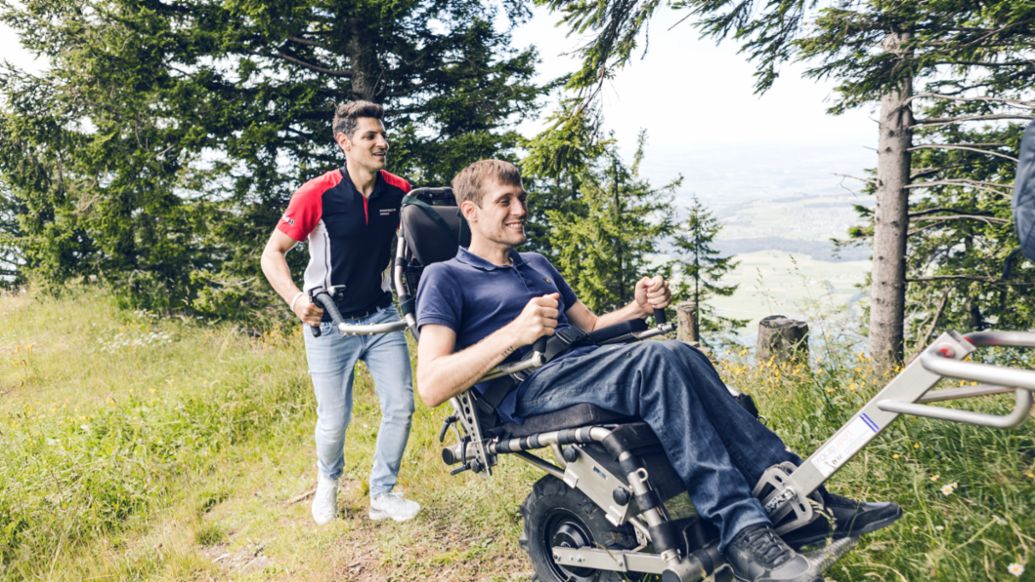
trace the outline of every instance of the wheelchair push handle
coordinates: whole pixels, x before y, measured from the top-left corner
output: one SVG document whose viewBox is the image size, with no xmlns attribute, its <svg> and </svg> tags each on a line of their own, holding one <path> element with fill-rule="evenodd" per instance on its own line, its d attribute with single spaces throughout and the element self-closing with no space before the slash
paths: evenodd
<svg viewBox="0 0 1035 582">
<path fill-rule="evenodd" d="M 318 287 L 310 291 L 313 302 L 320 306 L 327 312 L 339 333 L 344 336 L 378 335 L 401 330 L 407 327 L 406 322 L 402 320 L 380 323 L 361 325 L 351 325 L 346 323 L 335 302 L 334 294 L 340 291 L 342 286 L 327 289 Z M 314 336 L 319 338 L 320 332 L 318 326 L 311 326 Z"/>
<path fill-rule="evenodd" d="M 653 315 L 654 321 L 656 325 L 664 325 L 667 321 L 667 316 L 664 308 L 655 308 L 653 311 Z"/>
<path fill-rule="evenodd" d="M 944 376 L 971 381 L 1021 388 L 1035 392 L 1035 371 L 959 360 L 967 354 L 957 354 L 953 346 L 936 344 L 919 356 L 924 369 Z M 988 331 L 968 334 L 959 338 L 976 347 L 1035 347 L 1035 333 L 1021 332 L 1002 332 Z"/>
<path fill-rule="evenodd" d="M 317 287 L 309 290 L 310 298 L 312 302 L 326 311 L 337 326 L 345 325 L 340 312 L 337 308 L 332 296 L 324 287 Z M 321 336 L 320 325 L 309 326 L 315 338 Z"/>
</svg>

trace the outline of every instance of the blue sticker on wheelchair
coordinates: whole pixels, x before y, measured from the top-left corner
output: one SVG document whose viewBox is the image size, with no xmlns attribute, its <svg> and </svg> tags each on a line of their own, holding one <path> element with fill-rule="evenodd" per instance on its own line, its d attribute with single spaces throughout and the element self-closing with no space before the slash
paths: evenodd
<svg viewBox="0 0 1035 582">
<path fill-rule="evenodd" d="M 851 421 L 810 457 L 810 459 L 817 471 L 827 478 L 866 445 L 879 432 L 880 427 L 865 413 L 858 416 Z"/>
<path fill-rule="evenodd" d="M 876 422 L 871 419 L 867 414 L 864 413 L 859 416 L 865 424 L 875 433 L 879 432 L 880 429 Z"/>
</svg>

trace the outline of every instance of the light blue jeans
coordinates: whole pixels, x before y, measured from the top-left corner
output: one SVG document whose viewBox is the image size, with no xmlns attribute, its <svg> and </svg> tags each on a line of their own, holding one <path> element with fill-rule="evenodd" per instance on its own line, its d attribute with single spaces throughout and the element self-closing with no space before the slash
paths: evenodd
<svg viewBox="0 0 1035 582">
<path fill-rule="evenodd" d="M 321 323 L 321 337 L 314 337 L 308 325 L 303 327 L 308 363 L 316 397 L 318 417 L 315 432 L 315 438 L 319 471 L 326 477 L 337 479 L 343 471 L 345 434 L 352 412 L 354 369 L 357 361 L 364 360 L 374 380 L 374 387 L 380 402 L 382 417 L 377 439 L 370 481 L 370 497 L 391 491 L 396 483 L 401 461 L 409 434 L 414 408 L 410 359 L 403 333 L 399 331 L 380 335 L 346 337 L 339 334 L 331 322 Z M 345 319 L 348 324 L 376 324 L 398 320 L 400 316 L 393 305 L 364 317 Z"/>
</svg>

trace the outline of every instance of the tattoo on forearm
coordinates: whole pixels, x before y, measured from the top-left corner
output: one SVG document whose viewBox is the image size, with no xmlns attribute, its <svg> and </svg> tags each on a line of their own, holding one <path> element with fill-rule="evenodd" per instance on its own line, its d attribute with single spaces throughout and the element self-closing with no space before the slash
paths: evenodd
<svg viewBox="0 0 1035 582">
<path fill-rule="evenodd" d="M 505 358 L 511 354 L 515 351 L 515 347 L 513 346 L 507 346 L 501 353 L 501 355 Z"/>
</svg>

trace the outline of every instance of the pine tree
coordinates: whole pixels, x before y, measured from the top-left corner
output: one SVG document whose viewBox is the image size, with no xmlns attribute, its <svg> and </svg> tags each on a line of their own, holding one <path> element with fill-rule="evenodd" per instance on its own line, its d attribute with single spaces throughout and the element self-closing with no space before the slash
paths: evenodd
<svg viewBox="0 0 1035 582">
<path fill-rule="evenodd" d="M 603 153 L 590 163 L 585 174 L 579 177 L 579 200 L 561 209 L 547 209 L 546 214 L 550 224 L 550 243 L 557 266 L 582 302 L 595 312 L 606 312 L 631 302 L 635 283 L 639 278 L 659 272 L 658 262 L 652 253 L 656 253 L 660 242 L 671 233 L 672 225 L 669 214 L 672 194 L 679 184 L 678 179 L 657 190 L 639 175 L 639 165 L 643 158 L 646 135 L 641 132 L 632 165 L 623 164 L 613 139 L 603 142 Z"/>
<path fill-rule="evenodd" d="M 914 189 L 913 180 L 929 170 L 913 164 L 925 150 L 957 145 L 982 150 L 981 142 L 954 144 L 938 140 L 954 138 L 954 133 L 923 129 L 969 122 L 1018 119 L 1017 113 L 986 110 L 975 116 L 920 120 L 914 118 L 918 100 L 931 99 L 986 108 L 1002 97 L 1016 101 L 1015 90 L 1030 90 L 1035 70 L 1031 65 L 1031 39 L 1035 31 L 1035 11 L 1024 1 L 925 0 L 918 2 L 807 2 L 803 0 L 765 0 L 734 2 L 727 0 L 683 0 L 670 5 L 696 17 L 694 24 L 710 37 L 733 38 L 756 65 L 756 89 L 763 92 L 774 84 L 781 64 L 792 59 L 806 63 L 806 76 L 836 80 L 837 99 L 830 111 L 836 113 L 868 103 L 880 103 L 877 173 L 872 188 L 877 200 L 870 227 L 855 232 L 872 234 L 874 253 L 870 314 L 870 350 L 880 367 L 890 367 L 901 361 L 904 341 L 910 191 Z M 615 69 L 628 63 L 660 2 L 649 0 L 619 0 L 592 3 L 543 0 L 560 14 L 573 33 L 596 33 L 580 50 L 583 67 L 568 80 L 570 88 L 591 99 Z M 1002 285 L 1002 278 L 968 274 L 974 284 Z M 1010 270 L 1009 251 L 990 255 L 1006 273 Z M 918 259 L 926 265 L 937 264 L 945 255 L 943 250 Z M 908 278 L 927 282 L 929 273 L 911 273 Z"/>
<path fill-rule="evenodd" d="M 681 229 L 677 229 L 673 237 L 674 246 L 680 252 L 674 257 L 677 276 L 673 294 L 677 301 L 689 301 L 696 309 L 693 336 L 708 344 L 707 337 L 702 335 L 702 331 L 720 334 L 728 334 L 745 325 L 748 321 L 720 316 L 708 302 L 711 297 L 729 297 L 736 291 L 738 285 L 721 283 L 723 279 L 740 264 L 733 256 L 723 256 L 713 245 L 723 226 L 695 195 L 691 202 L 688 217 Z"/>
<path fill-rule="evenodd" d="M 0 18 L 17 32 L 26 48 L 47 59 L 51 67 L 36 77 L 9 70 L 0 73 L 3 130 L 0 174 L 24 214 L 17 244 L 26 261 L 24 268 L 59 282 L 70 276 L 93 275 L 108 281 L 132 303 L 160 309 L 184 309 L 218 316 L 251 313 L 270 303 L 258 267 L 258 252 L 291 192 L 306 180 L 343 163 L 329 127 L 335 103 L 363 97 L 386 104 L 392 145 L 390 168 L 418 184 L 441 185 L 472 158 L 512 156 L 518 141 L 513 122 L 537 110 L 542 88 L 531 82 L 537 57 L 534 50 L 514 51 L 505 22 L 521 23 L 528 15 L 519 1 L 502 2 L 507 18 L 473 0 L 376 1 L 372 0 L 287 0 L 263 2 L 89 0 L 77 3 L 33 0 L 0 4 Z M 26 172 L 25 155 L 34 161 L 37 170 Z"/>
</svg>

